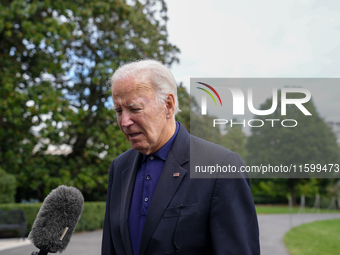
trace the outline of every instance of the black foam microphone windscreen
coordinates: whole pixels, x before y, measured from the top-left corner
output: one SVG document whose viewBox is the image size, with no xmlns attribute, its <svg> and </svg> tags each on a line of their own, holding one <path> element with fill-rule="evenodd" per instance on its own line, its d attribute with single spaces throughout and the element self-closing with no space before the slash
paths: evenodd
<svg viewBox="0 0 340 255">
<path fill-rule="evenodd" d="M 54 253 L 58 252 L 62 252 L 67 246 L 79 220 L 83 209 L 84 199 L 80 191 L 73 187 L 71 187 L 62 185 L 51 191 L 49 195 L 45 199 L 34 222 L 30 233 L 28 237 L 31 242 L 38 248 L 46 253 L 48 252 Z"/>
</svg>

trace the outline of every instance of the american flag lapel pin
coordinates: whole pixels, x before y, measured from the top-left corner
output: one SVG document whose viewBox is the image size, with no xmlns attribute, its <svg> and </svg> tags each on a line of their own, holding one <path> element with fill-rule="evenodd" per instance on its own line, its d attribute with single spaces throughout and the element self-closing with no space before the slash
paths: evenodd
<svg viewBox="0 0 340 255">
<path fill-rule="evenodd" d="M 176 178 L 180 176 L 180 173 L 178 171 L 177 173 L 173 173 L 173 177 Z"/>
</svg>

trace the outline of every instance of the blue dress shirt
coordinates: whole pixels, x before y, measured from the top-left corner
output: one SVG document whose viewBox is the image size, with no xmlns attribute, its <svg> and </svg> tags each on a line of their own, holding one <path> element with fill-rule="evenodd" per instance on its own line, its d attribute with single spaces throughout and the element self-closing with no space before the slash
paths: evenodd
<svg viewBox="0 0 340 255">
<path fill-rule="evenodd" d="M 174 134 L 169 141 L 158 150 L 154 153 L 147 155 L 143 155 L 143 159 L 137 173 L 129 214 L 128 222 L 130 234 L 131 241 L 134 255 L 138 255 L 142 234 L 144 225 L 149 207 L 155 190 L 162 171 L 168 154 L 171 148 L 179 129 L 179 125 L 176 121 L 176 130 Z"/>
</svg>

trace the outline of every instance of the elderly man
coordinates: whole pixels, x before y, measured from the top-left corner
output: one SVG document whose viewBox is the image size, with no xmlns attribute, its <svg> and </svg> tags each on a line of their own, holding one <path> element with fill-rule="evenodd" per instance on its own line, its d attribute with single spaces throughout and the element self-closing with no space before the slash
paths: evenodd
<svg viewBox="0 0 340 255">
<path fill-rule="evenodd" d="M 190 135 L 182 125 L 175 121 L 175 115 L 178 111 L 177 89 L 175 81 L 170 71 L 156 60 L 142 60 L 122 66 L 111 76 L 112 96 L 119 126 L 121 130 L 131 144 L 132 148 L 116 158 L 111 164 L 108 187 L 106 212 L 103 232 L 102 255 L 159 255 L 172 254 L 195 255 L 260 254 L 257 218 L 248 179 L 242 178 L 231 179 L 227 178 L 203 179 L 190 178 L 190 142 L 202 149 L 202 157 L 208 153 L 209 161 L 217 161 L 241 167 L 244 163 L 237 153 Z"/>
</svg>

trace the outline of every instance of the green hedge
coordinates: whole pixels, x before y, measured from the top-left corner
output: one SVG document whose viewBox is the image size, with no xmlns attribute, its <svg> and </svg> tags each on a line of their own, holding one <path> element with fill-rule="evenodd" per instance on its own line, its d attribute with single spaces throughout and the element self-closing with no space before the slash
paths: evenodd
<svg viewBox="0 0 340 255">
<path fill-rule="evenodd" d="M 105 202 L 84 202 L 84 209 L 81 216 L 76 228 L 76 231 L 89 231 L 99 229 L 103 227 L 104 218 L 105 212 Z M 4 211 L 15 209 L 19 209 L 24 211 L 26 216 L 27 232 L 27 236 L 32 227 L 34 221 L 41 206 L 41 203 L 37 204 L 30 204 L 0 204 L 0 209 Z"/>
<path fill-rule="evenodd" d="M 85 203 L 84 204 L 84 209 L 81 217 L 77 225 L 76 230 L 77 231 L 88 231 L 103 228 L 106 205 L 106 202 L 87 202 Z"/>
</svg>

